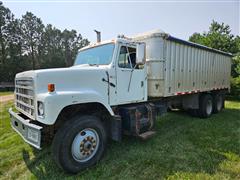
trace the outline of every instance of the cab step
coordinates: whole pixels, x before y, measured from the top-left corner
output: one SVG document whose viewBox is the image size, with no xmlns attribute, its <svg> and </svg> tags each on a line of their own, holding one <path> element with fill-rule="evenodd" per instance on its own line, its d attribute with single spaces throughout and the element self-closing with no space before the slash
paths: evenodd
<svg viewBox="0 0 240 180">
<path fill-rule="evenodd" d="M 151 137 L 157 133 L 154 131 L 147 131 L 141 134 L 139 134 L 139 137 L 143 140 L 149 139 Z"/>
</svg>

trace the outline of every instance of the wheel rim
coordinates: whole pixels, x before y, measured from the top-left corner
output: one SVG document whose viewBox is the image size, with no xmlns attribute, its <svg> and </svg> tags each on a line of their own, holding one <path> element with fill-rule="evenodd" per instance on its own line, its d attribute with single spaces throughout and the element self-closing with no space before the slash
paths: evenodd
<svg viewBox="0 0 240 180">
<path fill-rule="evenodd" d="M 223 97 L 219 96 L 217 102 L 217 110 L 220 111 L 222 107 L 222 98 Z"/>
<path fill-rule="evenodd" d="M 208 115 L 210 115 L 212 112 L 212 101 L 209 99 L 207 102 L 206 110 Z"/>
<path fill-rule="evenodd" d="M 86 128 L 86 129 L 81 130 L 75 137 L 72 143 L 72 149 L 71 147 L 72 156 L 76 161 L 81 162 L 85 162 L 91 159 L 96 153 L 98 149 L 99 145 L 99 138 L 98 134 L 95 130 L 90 128 Z"/>
</svg>

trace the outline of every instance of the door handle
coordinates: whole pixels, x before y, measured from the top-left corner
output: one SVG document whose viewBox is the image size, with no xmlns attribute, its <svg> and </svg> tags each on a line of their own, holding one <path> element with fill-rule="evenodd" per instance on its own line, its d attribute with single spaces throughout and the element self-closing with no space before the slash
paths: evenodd
<svg viewBox="0 0 240 180">
<path fill-rule="evenodd" d="M 102 78 L 103 83 L 104 82 L 107 82 L 110 86 L 115 87 L 116 87 L 116 85 L 108 81 L 104 78 Z"/>
<path fill-rule="evenodd" d="M 121 69 L 122 72 L 131 72 L 133 70 L 131 69 Z"/>
</svg>

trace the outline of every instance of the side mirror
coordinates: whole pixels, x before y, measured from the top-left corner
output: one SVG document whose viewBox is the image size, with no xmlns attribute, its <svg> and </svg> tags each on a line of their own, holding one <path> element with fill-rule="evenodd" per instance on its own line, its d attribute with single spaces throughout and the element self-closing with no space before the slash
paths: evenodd
<svg viewBox="0 0 240 180">
<path fill-rule="evenodd" d="M 144 64 L 145 62 L 145 47 L 146 49 L 145 45 L 146 47 L 145 43 L 139 43 L 137 44 L 136 53 L 136 64 Z"/>
</svg>

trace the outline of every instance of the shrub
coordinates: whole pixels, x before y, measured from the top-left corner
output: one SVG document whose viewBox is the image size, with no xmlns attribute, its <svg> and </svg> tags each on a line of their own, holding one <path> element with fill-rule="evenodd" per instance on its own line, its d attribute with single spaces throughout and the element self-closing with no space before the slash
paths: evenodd
<svg viewBox="0 0 240 180">
<path fill-rule="evenodd" d="M 239 77 L 231 78 L 231 95 L 235 95 L 234 96 L 240 97 L 240 76 L 237 76 Z"/>
</svg>

